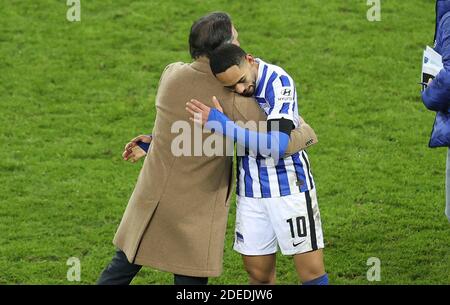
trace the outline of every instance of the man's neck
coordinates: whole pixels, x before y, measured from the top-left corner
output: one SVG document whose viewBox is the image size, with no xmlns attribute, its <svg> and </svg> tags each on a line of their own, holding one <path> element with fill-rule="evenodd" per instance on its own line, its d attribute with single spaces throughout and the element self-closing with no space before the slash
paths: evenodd
<svg viewBox="0 0 450 305">
<path fill-rule="evenodd" d="M 209 58 L 206 56 L 200 56 L 194 59 L 196 60 L 194 61 L 205 62 L 209 63 Z"/>
</svg>

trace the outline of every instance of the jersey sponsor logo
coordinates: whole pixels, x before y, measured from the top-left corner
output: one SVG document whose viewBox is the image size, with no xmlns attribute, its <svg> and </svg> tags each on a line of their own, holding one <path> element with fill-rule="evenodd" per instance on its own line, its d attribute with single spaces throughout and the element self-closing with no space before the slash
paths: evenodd
<svg viewBox="0 0 450 305">
<path fill-rule="evenodd" d="M 292 101 L 293 99 L 293 97 L 291 96 L 279 96 L 277 99 L 277 101 Z"/>
<path fill-rule="evenodd" d="M 292 91 L 291 89 L 282 89 L 281 91 L 281 95 L 286 96 L 290 96 Z"/>
</svg>

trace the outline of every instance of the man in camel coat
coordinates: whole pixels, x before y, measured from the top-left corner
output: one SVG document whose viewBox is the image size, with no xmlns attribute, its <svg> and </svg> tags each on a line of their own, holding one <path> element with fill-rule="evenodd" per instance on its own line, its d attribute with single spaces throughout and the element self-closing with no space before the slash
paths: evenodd
<svg viewBox="0 0 450 305">
<path fill-rule="evenodd" d="M 184 122 L 191 127 L 191 139 L 194 139 L 194 125 L 189 119 L 189 114 L 185 109 L 186 102 L 193 98 L 209 102 L 212 108 L 211 96 L 216 96 L 221 102 L 225 114 L 235 121 L 250 122 L 264 122 L 261 126 L 266 126 L 266 117 L 253 99 L 240 96 L 224 88 L 214 77 L 209 66 L 208 54 L 222 43 L 233 43 L 238 45 L 237 32 L 226 13 L 213 13 L 199 19 L 192 26 L 189 40 L 192 63 L 174 63 L 167 66 L 161 76 L 155 104 L 157 111 L 152 137 L 151 147 L 147 154 L 136 185 L 114 239 L 114 244 L 118 249 L 115 256 L 100 277 L 98 284 L 129 284 L 142 265 L 175 274 L 175 284 L 206 284 L 209 277 L 218 277 L 222 270 L 224 244 L 230 198 L 233 190 L 233 156 L 227 155 L 225 147 L 222 154 L 210 156 L 194 156 L 194 142 L 191 148 L 192 154 L 180 156 L 173 152 L 173 141 L 180 133 L 171 131 L 175 122 Z M 317 142 L 314 132 L 303 120 L 301 127 L 293 131 L 287 154 L 291 154 Z M 203 141 L 212 134 L 205 133 L 201 135 Z"/>
</svg>

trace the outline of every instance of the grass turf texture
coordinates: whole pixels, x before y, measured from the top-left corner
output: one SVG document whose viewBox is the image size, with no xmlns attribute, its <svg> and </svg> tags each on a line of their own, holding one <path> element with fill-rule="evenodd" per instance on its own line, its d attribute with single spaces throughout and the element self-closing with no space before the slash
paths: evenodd
<svg viewBox="0 0 450 305">
<path fill-rule="evenodd" d="M 368 284 L 366 260 L 377 256 L 381 261 L 381 284 L 450 284 L 450 228 L 444 214 L 445 149 L 428 150 L 427 145 L 434 114 L 425 109 L 420 100 L 418 84 L 422 51 L 426 44 L 431 45 L 434 32 L 434 1 L 382 1 L 381 22 L 368 22 L 366 18 L 368 7 L 365 0 L 330 1 L 254 1 L 251 6 L 233 1 L 81 1 L 81 22 L 70 23 L 66 19 L 66 1 L 38 1 L 3 1 L 0 10 L 0 99 L 1 103 L 0 200 L 0 283 L 68 284 L 66 260 L 73 255 L 81 260 L 81 284 L 94 283 L 115 252 L 111 241 L 132 191 L 142 163 L 132 164 L 121 160 L 122 148 L 129 139 L 152 129 L 155 116 L 154 99 L 160 74 L 167 63 L 178 61 L 189 61 L 187 38 L 192 21 L 209 11 L 224 10 L 232 15 L 243 48 L 266 61 L 283 66 L 296 81 L 299 92 L 300 112 L 317 132 L 320 141 L 309 153 L 317 186 L 326 244 L 325 257 L 326 267 L 332 284 Z M 213 284 L 231 284 L 248 283 L 240 257 L 232 248 L 235 205 L 231 209 L 226 244 L 223 276 L 209 280 Z M 291 258 L 279 256 L 277 267 L 278 284 L 293 284 L 298 282 Z M 144 268 L 132 283 L 173 283 L 171 274 Z"/>
</svg>

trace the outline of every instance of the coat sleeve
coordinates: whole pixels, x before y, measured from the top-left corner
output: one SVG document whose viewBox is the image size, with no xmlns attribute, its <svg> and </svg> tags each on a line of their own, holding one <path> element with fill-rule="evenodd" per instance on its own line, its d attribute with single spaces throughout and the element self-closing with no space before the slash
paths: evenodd
<svg viewBox="0 0 450 305">
<path fill-rule="evenodd" d="M 231 117 L 233 121 L 240 121 L 245 123 L 251 121 L 258 123 L 262 121 L 266 122 L 267 117 L 257 104 L 255 100 L 251 98 L 248 98 L 235 94 L 233 105 L 233 114 Z M 287 148 L 285 152 L 284 157 L 291 155 L 301 150 L 303 150 L 318 142 L 317 137 L 313 129 L 300 117 L 300 123 L 299 127 L 291 131 L 290 140 Z M 260 125 L 266 126 L 266 124 L 262 124 Z"/>
<path fill-rule="evenodd" d="M 318 141 L 317 137 L 313 129 L 300 117 L 300 124 L 298 128 L 292 130 L 290 135 L 290 139 L 288 147 L 285 152 L 285 156 L 291 155 L 301 150 L 303 150 L 312 145 L 317 143 Z"/>
<path fill-rule="evenodd" d="M 442 43 L 441 52 L 444 68 L 438 73 L 436 77 L 426 89 L 422 93 L 422 99 L 424 104 L 429 110 L 438 111 L 445 111 L 449 108 L 450 102 L 450 16 L 443 21 L 441 26 L 442 32 L 441 36 L 442 38 Z"/>
</svg>

